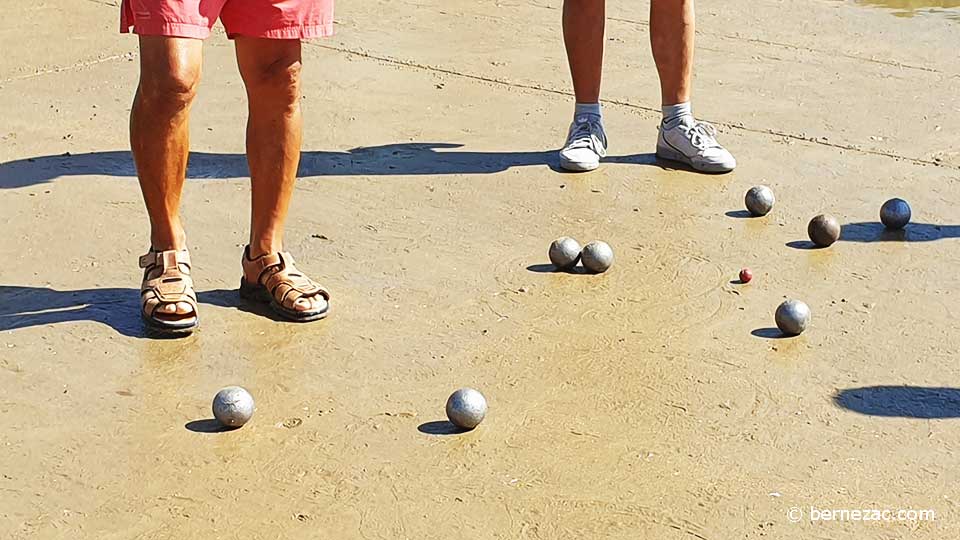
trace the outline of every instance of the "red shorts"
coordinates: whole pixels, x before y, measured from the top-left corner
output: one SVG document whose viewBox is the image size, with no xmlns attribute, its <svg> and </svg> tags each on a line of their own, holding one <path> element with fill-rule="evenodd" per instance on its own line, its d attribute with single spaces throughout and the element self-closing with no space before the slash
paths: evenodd
<svg viewBox="0 0 960 540">
<path fill-rule="evenodd" d="M 137 34 L 204 39 L 208 37 L 215 22 L 219 17 L 229 37 L 240 36 L 279 39 L 306 39 L 333 35 L 333 0 L 122 0 L 120 32 L 126 33 L 132 31 Z"/>
</svg>

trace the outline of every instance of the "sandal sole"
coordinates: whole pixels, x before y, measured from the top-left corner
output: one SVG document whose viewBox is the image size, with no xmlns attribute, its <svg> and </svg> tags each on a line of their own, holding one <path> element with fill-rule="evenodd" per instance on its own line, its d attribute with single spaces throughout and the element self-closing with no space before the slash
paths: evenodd
<svg viewBox="0 0 960 540">
<path fill-rule="evenodd" d="M 318 312 L 299 312 L 290 310 L 276 303 L 275 299 L 269 293 L 263 286 L 257 285 L 250 285 L 245 280 L 241 280 L 239 291 L 241 298 L 257 302 L 263 304 L 269 304 L 272 311 L 289 321 L 294 322 L 312 322 L 326 318 L 329 312 L 329 301 L 326 309 Z"/>
<path fill-rule="evenodd" d="M 190 334 L 196 330 L 199 326 L 199 318 L 195 319 L 193 323 L 189 325 L 179 326 L 171 326 L 161 323 L 154 319 L 150 318 L 143 314 L 140 315 L 149 333 L 165 336 L 185 336 Z"/>
</svg>

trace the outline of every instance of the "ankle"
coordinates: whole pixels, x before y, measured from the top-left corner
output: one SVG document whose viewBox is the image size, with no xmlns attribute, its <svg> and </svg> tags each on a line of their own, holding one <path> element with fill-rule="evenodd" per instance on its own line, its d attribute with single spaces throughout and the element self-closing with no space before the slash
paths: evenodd
<svg viewBox="0 0 960 540">
<path fill-rule="evenodd" d="M 269 238 L 268 239 L 256 240 L 251 240 L 248 246 L 247 253 L 250 259 L 255 259 L 264 255 L 283 251 L 282 241 L 277 239 Z"/>
<path fill-rule="evenodd" d="M 182 229 L 178 230 L 168 230 L 158 231 L 154 230 L 151 234 L 151 249 L 157 252 L 174 250 L 179 251 L 187 249 L 186 236 L 184 231 Z"/>
<path fill-rule="evenodd" d="M 574 116 L 577 117 L 583 115 L 593 115 L 598 117 L 602 117 L 602 112 L 600 102 L 590 103 L 579 103 L 575 103 L 575 112 Z"/>
<path fill-rule="evenodd" d="M 683 118 L 692 117 L 692 107 L 690 101 L 685 102 L 662 106 L 662 110 L 663 118 L 662 122 L 665 127 L 670 128 L 675 127 Z"/>
</svg>

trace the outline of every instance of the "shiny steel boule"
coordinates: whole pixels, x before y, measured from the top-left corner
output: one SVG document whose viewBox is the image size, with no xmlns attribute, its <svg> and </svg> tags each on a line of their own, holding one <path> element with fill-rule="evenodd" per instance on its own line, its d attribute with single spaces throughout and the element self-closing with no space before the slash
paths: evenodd
<svg viewBox="0 0 960 540">
<path fill-rule="evenodd" d="M 880 212 L 880 217 L 881 221 L 886 228 L 893 229 L 901 229 L 907 225 L 911 218 L 911 209 L 908 203 L 904 199 L 895 198 L 887 201 L 882 205 Z"/>
<path fill-rule="evenodd" d="M 813 218 L 808 225 L 808 235 L 813 243 L 820 247 L 827 247 L 831 245 L 840 238 L 841 230 L 839 223 L 835 217 L 826 214 L 822 214 Z"/>
<path fill-rule="evenodd" d="M 786 335 L 795 336 L 804 332 L 808 325 L 811 318 L 811 312 L 808 306 L 804 302 L 797 300 L 785 300 L 777 309 L 775 315 L 776 326 Z"/>
<path fill-rule="evenodd" d="M 559 270 L 567 270 L 573 268 L 580 259 L 581 247 L 579 243 L 574 239 L 569 237 L 561 237 L 552 242 L 549 248 L 549 257 L 552 264 Z"/>
<path fill-rule="evenodd" d="M 253 414 L 255 408 L 254 401 L 250 393 L 242 387 L 236 386 L 230 386 L 220 390 L 214 398 L 212 408 L 215 417 L 222 425 L 230 427 L 240 427 L 249 421 Z"/>
<path fill-rule="evenodd" d="M 596 273 L 602 273 L 608 270 L 612 265 L 614 261 L 614 254 L 611 247 L 607 243 L 600 241 L 595 241 L 584 246 L 581 255 L 581 260 L 584 267 L 591 272 Z"/>
<path fill-rule="evenodd" d="M 482 422 L 485 417 L 487 410 L 487 404 L 483 395 L 476 390 L 469 388 L 463 388 L 454 392 L 448 399 L 446 405 L 446 414 L 451 423 L 463 429 L 473 429 Z"/>
<path fill-rule="evenodd" d="M 775 198 L 772 190 L 769 187 L 762 185 L 751 187 L 745 195 L 745 205 L 750 214 L 756 217 L 763 216 L 770 212 L 775 203 Z"/>
</svg>

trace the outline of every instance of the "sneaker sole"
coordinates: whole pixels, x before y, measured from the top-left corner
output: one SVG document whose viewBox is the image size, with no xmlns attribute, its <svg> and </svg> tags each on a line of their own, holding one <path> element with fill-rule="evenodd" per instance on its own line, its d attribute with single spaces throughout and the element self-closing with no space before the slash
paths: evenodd
<svg viewBox="0 0 960 540">
<path fill-rule="evenodd" d="M 595 170 L 599 167 L 599 163 L 585 163 L 569 161 L 562 158 L 560 160 L 560 167 L 565 170 L 571 172 L 587 172 Z"/>
<path fill-rule="evenodd" d="M 724 173 L 733 171 L 735 167 L 728 167 L 722 164 L 716 164 L 698 165 L 692 162 L 688 157 L 672 148 L 658 145 L 656 155 L 659 158 L 684 164 L 699 172 L 716 173 Z"/>
</svg>

